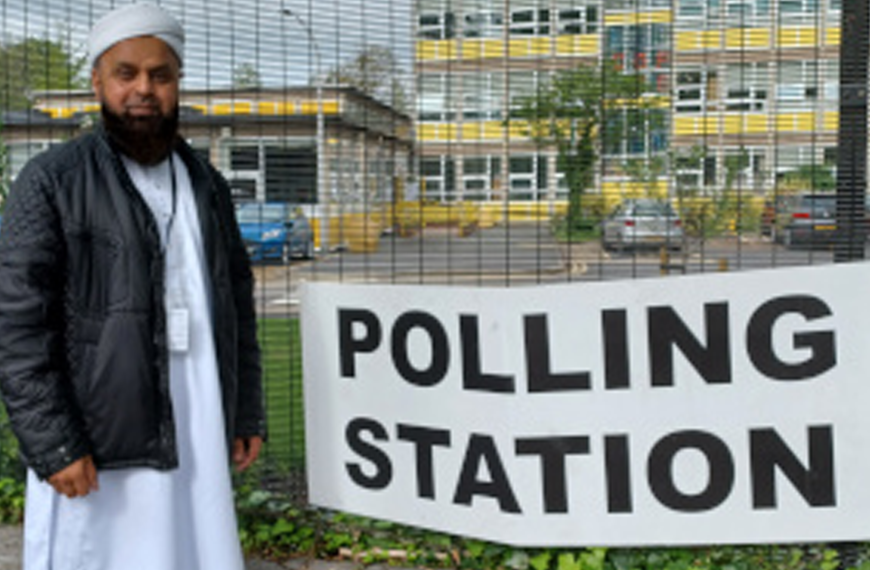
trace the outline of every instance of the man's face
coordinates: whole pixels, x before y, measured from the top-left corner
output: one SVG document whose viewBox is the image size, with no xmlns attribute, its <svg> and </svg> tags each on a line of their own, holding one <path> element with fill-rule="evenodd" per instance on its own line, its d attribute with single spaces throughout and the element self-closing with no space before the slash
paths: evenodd
<svg viewBox="0 0 870 570">
<path fill-rule="evenodd" d="M 179 88 L 181 73 L 179 60 L 169 46 L 159 39 L 149 36 L 129 39 L 116 44 L 101 55 L 92 73 L 92 86 L 101 104 L 104 123 L 110 136 L 124 154 L 143 164 L 155 164 L 166 158 L 171 149 L 176 137 L 178 114 Z"/>
<path fill-rule="evenodd" d="M 92 73 L 92 84 L 99 101 L 116 115 L 146 122 L 158 117 L 166 117 L 173 113 L 178 103 L 181 72 L 179 61 L 169 46 L 156 37 L 147 36 L 125 40 L 116 44 L 102 54 Z"/>
</svg>

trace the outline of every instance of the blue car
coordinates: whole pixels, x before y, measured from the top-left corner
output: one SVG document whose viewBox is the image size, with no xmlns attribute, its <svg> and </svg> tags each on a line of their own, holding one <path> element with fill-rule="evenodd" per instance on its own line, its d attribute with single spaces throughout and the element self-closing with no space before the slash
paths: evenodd
<svg viewBox="0 0 870 570">
<path fill-rule="evenodd" d="M 292 258 L 312 259 L 314 254 L 313 232 L 309 221 L 299 207 L 292 204 L 277 202 L 247 202 L 236 205 L 236 217 L 251 260 L 255 262 L 264 262 L 272 260 L 288 263 Z"/>
</svg>

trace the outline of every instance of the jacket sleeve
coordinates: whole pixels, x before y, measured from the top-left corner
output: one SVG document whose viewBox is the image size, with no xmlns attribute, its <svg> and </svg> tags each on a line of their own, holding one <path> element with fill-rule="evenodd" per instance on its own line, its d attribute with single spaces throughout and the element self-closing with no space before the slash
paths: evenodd
<svg viewBox="0 0 870 570">
<path fill-rule="evenodd" d="M 235 419 L 235 437 L 244 437 L 258 435 L 266 437 L 266 426 L 262 380 L 261 353 L 257 335 L 257 319 L 254 303 L 254 279 L 247 250 L 244 245 L 235 216 L 229 186 L 220 175 L 214 174 L 219 177 L 218 207 L 221 211 L 220 216 L 226 227 L 229 269 L 232 282 L 233 299 L 237 321 L 237 369 L 238 389 Z"/>
<path fill-rule="evenodd" d="M 18 177 L 7 200 L 0 231 L 0 389 L 13 431 L 18 438 L 23 459 L 41 478 L 46 478 L 88 453 L 89 446 L 71 397 L 63 344 L 64 244 L 62 224 L 50 198 L 52 185 L 47 175 L 32 161 Z"/>
</svg>

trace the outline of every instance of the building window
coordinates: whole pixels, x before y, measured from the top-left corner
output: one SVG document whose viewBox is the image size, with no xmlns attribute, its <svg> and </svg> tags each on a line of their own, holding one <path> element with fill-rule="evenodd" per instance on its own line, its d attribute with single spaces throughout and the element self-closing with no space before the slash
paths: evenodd
<svg viewBox="0 0 870 570">
<path fill-rule="evenodd" d="M 450 39 L 455 38 L 455 15 L 451 9 L 450 3 L 443 0 L 419 0 L 418 5 L 418 24 L 417 35 L 419 39 L 437 40 Z"/>
<path fill-rule="evenodd" d="M 600 9 L 596 2 L 594 6 L 591 2 L 579 0 L 556 0 L 556 14 L 557 34 L 564 35 L 593 34 L 599 32 L 600 20 Z"/>
<path fill-rule="evenodd" d="M 504 101 L 504 75 L 500 73 L 482 73 L 478 74 L 466 74 L 461 76 L 462 96 L 463 108 L 462 106 L 463 119 L 471 121 L 478 120 L 497 120 L 501 118 Z"/>
<path fill-rule="evenodd" d="M 726 111 L 764 111 L 767 107 L 769 83 L 769 67 L 767 63 L 751 64 L 730 64 L 725 67 L 723 86 L 725 91 L 724 96 L 724 104 Z"/>
<path fill-rule="evenodd" d="M 547 194 L 547 160 L 545 155 L 514 155 L 509 158 L 508 164 L 509 170 L 508 191 L 510 200 L 535 200 L 544 199 Z"/>
<path fill-rule="evenodd" d="M 437 156 L 425 157 L 420 160 L 419 170 L 420 174 L 422 194 L 424 199 L 438 201 L 455 201 L 457 197 L 455 191 L 455 164 L 452 156 Z"/>
<path fill-rule="evenodd" d="M 480 201 L 503 198 L 501 194 L 502 189 L 501 178 L 501 159 L 496 156 L 485 155 L 481 156 L 465 157 L 463 161 L 463 168 L 462 185 L 464 199 Z"/>
<path fill-rule="evenodd" d="M 535 95 L 539 79 L 539 74 L 535 71 L 515 71 L 508 73 L 508 102 L 512 112 L 520 109 L 527 98 Z"/>
<path fill-rule="evenodd" d="M 547 5 L 548 3 L 527 0 L 512 3 L 510 7 L 509 32 L 511 36 L 546 36 L 550 35 L 550 28 L 551 24 L 550 20 L 551 14 L 550 10 L 542 7 Z"/>
<path fill-rule="evenodd" d="M 474 0 L 463 3 L 463 38 L 497 38 L 502 37 L 504 28 L 503 5 L 500 0 Z"/>
<path fill-rule="evenodd" d="M 721 4 L 720 0 L 679 0 L 679 4 L 677 10 L 680 17 L 688 18 L 707 19 L 716 17 L 720 14 Z"/>
<path fill-rule="evenodd" d="M 819 92 L 819 83 L 823 76 L 822 62 L 815 60 L 805 60 L 803 61 L 785 61 L 780 63 L 776 91 L 776 95 L 781 108 L 790 109 L 803 109 L 810 108 L 822 96 Z"/>
<path fill-rule="evenodd" d="M 434 74 L 422 74 L 418 76 L 417 102 L 418 120 L 425 122 L 429 121 L 438 122 L 452 120 L 449 92 L 447 88 L 447 82 L 448 76 L 436 73 Z"/>
<path fill-rule="evenodd" d="M 715 84 L 715 73 L 705 68 L 685 68 L 676 72 L 676 94 L 674 105 L 675 113 L 700 113 L 706 111 L 708 107 L 708 85 Z"/>
</svg>

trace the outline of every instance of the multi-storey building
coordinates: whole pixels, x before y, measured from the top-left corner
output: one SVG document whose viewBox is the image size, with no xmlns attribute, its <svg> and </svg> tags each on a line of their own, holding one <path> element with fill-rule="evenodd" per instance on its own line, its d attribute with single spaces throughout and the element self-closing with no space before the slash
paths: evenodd
<svg viewBox="0 0 870 570">
<path fill-rule="evenodd" d="M 665 160 L 669 166 L 665 186 L 672 194 L 679 186 L 707 194 L 729 188 L 761 193 L 773 192 L 784 174 L 806 164 L 835 167 L 838 118 L 838 94 L 841 0 L 417 0 L 415 57 L 418 95 L 417 137 L 421 180 L 428 200 L 563 200 L 568 193 L 553 150 L 534 143 L 510 119 L 519 102 L 561 69 L 613 60 L 624 70 L 641 75 L 646 93 L 659 95 L 662 120 L 647 128 L 627 130 L 604 146 L 595 188 L 605 193 L 621 194 L 633 185 L 624 165 L 632 158 Z"/>
</svg>

